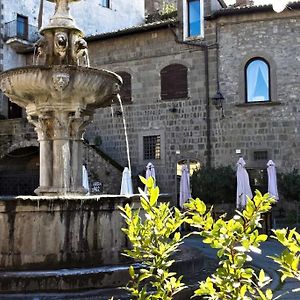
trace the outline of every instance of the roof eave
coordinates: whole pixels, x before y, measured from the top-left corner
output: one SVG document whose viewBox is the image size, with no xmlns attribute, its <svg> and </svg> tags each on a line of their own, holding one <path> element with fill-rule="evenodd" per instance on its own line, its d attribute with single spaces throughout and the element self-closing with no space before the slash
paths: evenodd
<svg viewBox="0 0 300 300">
<path fill-rule="evenodd" d="M 170 26 L 174 26 L 176 25 L 178 21 L 173 19 L 172 20 L 168 20 L 163 22 L 159 22 L 151 24 L 145 24 L 141 26 L 137 27 L 133 27 L 113 32 L 104 33 L 97 35 L 92 36 L 88 36 L 85 38 L 87 42 L 89 42 L 107 39 L 124 36 L 132 34 L 139 33 L 156 30 L 157 29 L 166 28 Z"/>
<path fill-rule="evenodd" d="M 256 6 L 233 8 L 229 8 L 223 9 L 216 11 L 209 16 L 206 17 L 206 19 L 210 20 L 218 18 L 218 17 L 235 15 L 239 15 L 252 13 L 274 12 L 272 5 L 264 5 L 262 6 Z M 296 2 L 288 4 L 288 8 L 291 9 L 300 9 L 300 2 Z"/>
</svg>

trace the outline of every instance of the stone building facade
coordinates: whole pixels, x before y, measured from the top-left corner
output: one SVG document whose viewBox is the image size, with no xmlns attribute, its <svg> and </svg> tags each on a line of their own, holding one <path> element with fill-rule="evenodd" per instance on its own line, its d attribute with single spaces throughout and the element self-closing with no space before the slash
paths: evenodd
<svg viewBox="0 0 300 300">
<path fill-rule="evenodd" d="M 97 167 L 99 181 L 105 180 L 99 174 L 112 174 L 111 178 L 117 178 L 122 168 L 128 165 L 126 143 L 122 117 L 126 118 L 133 178 L 145 173 L 145 167 L 150 160 L 156 168 L 157 180 L 162 191 L 175 195 L 178 191 L 177 184 L 178 167 L 183 161 L 193 166 L 209 166 L 230 165 L 234 168 L 239 157 L 243 156 L 253 178 L 265 170 L 268 158 L 274 160 L 279 170 L 284 172 L 300 168 L 299 101 L 299 39 L 297 35 L 299 28 L 300 5 L 296 2 L 289 5 L 290 9 L 278 15 L 273 11 L 271 6 L 226 7 L 222 0 L 200 1 L 204 10 L 203 30 L 197 38 L 187 38 L 186 9 L 187 0 L 170 1 L 177 4 L 177 17 L 162 15 L 160 20 L 116 31 L 88 36 L 91 65 L 117 72 L 123 77 L 126 89 L 123 93 L 124 103 L 124 113 L 118 103 L 114 103 L 111 108 L 99 109 L 85 135 L 90 145 L 85 155 L 93 160 L 89 165 L 94 166 L 99 154 L 109 156 L 115 163 L 116 172 L 109 170 L 108 159 L 105 163 L 105 172 L 101 172 L 101 166 Z M 268 101 L 246 101 L 246 71 L 250 63 L 256 59 L 263 60 L 268 68 Z M 146 12 L 153 12 L 163 6 L 163 1 L 146 1 Z M 186 90 L 180 95 L 170 96 L 174 90 L 186 85 Z M 214 97 L 218 91 L 223 95 L 223 99 Z M 179 71 L 180 75 L 174 77 L 172 73 Z M 7 138 L 3 132 L 3 139 Z"/>
<path fill-rule="evenodd" d="M 174 21 L 163 21 L 115 33 L 93 37 L 89 41 L 92 64 L 121 73 L 127 72 L 131 77 L 131 104 L 124 104 L 124 113 L 128 127 L 133 174 L 143 174 L 146 165 L 150 160 L 155 165 L 158 183 L 164 192 L 176 193 L 177 161 L 197 161 L 203 166 L 235 165 L 240 156 L 244 157 L 254 182 L 259 179 L 260 173 L 266 171 L 266 164 L 269 159 L 274 160 L 280 172 L 285 172 L 300 168 L 299 105 L 299 90 L 296 83 L 299 81 L 298 36 L 299 3 L 292 3 L 289 10 L 277 15 L 270 6 L 254 6 L 221 8 L 222 3 L 205 1 L 205 30 L 203 39 L 190 41 L 183 38 L 184 18 L 182 1 L 178 1 L 178 18 Z M 92 141 L 96 137 L 102 139 L 101 149 L 123 165 L 127 165 L 123 123 L 119 113 L 120 109 L 116 103 L 112 108 L 99 110 L 93 124 L 87 132 L 87 138 Z M 255 102 L 247 103 L 245 99 L 245 69 L 249 61 L 255 58 L 263 58 L 269 64 L 270 101 Z M 187 68 L 188 93 L 186 98 L 162 100 L 161 87 L 162 70 L 170 64 L 180 64 Z M 144 140 L 150 136 L 160 136 L 160 159 L 144 159 L 145 149 Z M 224 98 L 221 105 L 214 105 L 213 99 L 219 89 Z"/>
<path fill-rule="evenodd" d="M 299 30 L 299 19 L 300 15 L 299 4 L 295 5 L 279 14 L 274 13 L 271 9 L 255 7 L 243 9 L 237 13 L 234 9 L 218 13 L 215 16 L 219 39 L 219 75 L 220 89 L 224 97 L 224 117 L 217 117 L 212 121 L 213 149 L 213 159 L 216 164 L 227 162 L 234 163 L 236 156 L 235 149 L 241 150 L 241 154 L 248 162 L 249 167 L 259 167 L 260 161 L 255 159 L 256 152 L 265 152 L 264 164 L 269 159 L 274 160 L 280 170 L 285 171 L 300 167 L 300 106 L 299 102 L 300 88 L 298 84 L 300 77 L 300 60 L 299 56 L 300 42 L 298 34 Z M 262 58 L 268 63 L 270 71 L 270 93 L 271 101 L 246 103 L 245 98 L 245 69 L 248 62 L 254 58 Z"/>
</svg>

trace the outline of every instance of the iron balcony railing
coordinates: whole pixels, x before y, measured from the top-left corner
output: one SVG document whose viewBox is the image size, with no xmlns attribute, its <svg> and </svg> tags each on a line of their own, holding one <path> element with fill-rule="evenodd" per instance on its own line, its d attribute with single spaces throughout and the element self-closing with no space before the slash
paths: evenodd
<svg viewBox="0 0 300 300">
<path fill-rule="evenodd" d="M 14 20 L 4 24 L 4 40 L 6 41 L 9 39 L 14 38 L 18 38 L 22 40 L 29 41 L 27 42 L 33 43 L 37 41 L 39 37 L 38 29 L 37 27 L 18 20 Z"/>
</svg>

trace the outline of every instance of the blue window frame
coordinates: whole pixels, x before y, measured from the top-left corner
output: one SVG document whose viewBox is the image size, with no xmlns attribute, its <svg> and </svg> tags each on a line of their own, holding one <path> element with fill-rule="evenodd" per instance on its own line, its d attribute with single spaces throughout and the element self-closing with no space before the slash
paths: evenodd
<svg viewBox="0 0 300 300">
<path fill-rule="evenodd" d="M 245 76 L 246 98 L 246 102 L 264 102 L 271 101 L 270 92 L 270 69 L 269 65 L 265 59 L 261 58 L 254 58 L 247 63 L 245 67 Z"/>
<path fill-rule="evenodd" d="M 17 17 L 17 37 L 24 38 L 22 39 L 27 39 L 28 35 L 28 17 L 23 16 L 18 14 Z"/>
<path fill-rule="evenodd" d="M 100 0 L 100 5 L 104 7 L 109 8 L 110 6 L 110 0 Z"/>
<path fill-rule="evenodd" d="M 200 0 L 188 0 L 187 4 L 188 8 L 188 35 L 189 37 L 193 37 L 202 35 L 202 29 L 201 18 L 202 20 L 201 11 L 201 5 Z"/>
</svg>

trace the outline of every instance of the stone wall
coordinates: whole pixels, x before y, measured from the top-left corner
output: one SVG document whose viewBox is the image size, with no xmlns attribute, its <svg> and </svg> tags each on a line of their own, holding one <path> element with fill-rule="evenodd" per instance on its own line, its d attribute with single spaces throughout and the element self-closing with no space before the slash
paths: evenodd
<svg viewBox="0 0 300 300">
<path fill-rule="evenodd" d="M 164 192 L 174 192 L 176 173 L 176 160 L 191 158 L 197 159 L 203 164 L 206 160 L 207 125 L 206 114 L 205 73 L 204 52 L 203 47 L 195 45 L 189 45 L 175 41 L 176 39 L 171 29 L 165 28 L 128 35 L 118 38 L 112 38 L 91 42 L 89 46 L 91 65 L 115 71 L 126 71 L 132 75 L 132 104 L 125 105 L 124 114 L 127 122 L 133 175 L 144 174 L 146 165 L 149 161 L 143 159 L 143 153 L 142 140 L 144 135 L 161 135 L 162 143 L 161 160 L 152 160 L 156 170 L 158 184 Z M 112 108 L 100 109 L 96 113 L 94 122 L 87 131 L 87 138 L 91 141 L 100 136 L 102 141 L 101 149 L 122 165 L 127 165 L 126 145 L 122 118 L 115 113 L 120 109 L 116 103 Z M 160 71 L 166 66 L 173 63 L 184 64 L 188 69 L 188 98 L 168 101 L 162 101 L 160 97 Z M 215 59 L 213 55 L 216 49 L 209 49 L 210 63 L 210 78 L 212 82 L 215 78 Z M 211 94 L 215 92 L 215 84 L 210 85 Z M 207 35 L 213 40 L 211 33 L 212 29 Z"/>
<path fill-rule="evenodd" d="M 107 155 L 100 151 L 97 147 L 93 145 L 84 144 L 84 161 L 87 165 L 87 169 L 89 178 L 89 182 L 91 194 L 109 194 L 118 195 L 120 192 L 122 176 L 123 167 L 114 161 Z"/>
<path fill-rule="evenodd" d="M 2 158 L 9 153 L 15 150 L 20 148 L 24 148 L 32 146 L 38 146 L 38 143 L 36 139 L 36 134 L 32 125 L 31 125 L 24 119 L 12 119 L 10 120 L 0 120 L 0 141 L 1 139 L 0 148 L 0 158 Z"/>
<path fill-rule="evenodd" d="M 298 32 L 299 10 L 286 11 L 279 16 L 273 12 L 250 14 L 233 14 L 215 19 L 207 20 L 205 24 L 205 41 L 209 46 L 208 56 L 209 62 L 209 110 L 211 123 L 212 165 L 230 165 L 234 168 L 240 155 L 244 156 L 248 167 L 265 169 L 267 161 L 254 161 L 254 151 L 268 151 L 268 159 L 273 159 L 281 172 L 300 167 L 299 155 L 300 151 L 299 125 L 299 89 L 297 85 L 299 81 L 299 60 L 297 55 L 299 46 Z M 142 159 L 142 139 L 144 135 L 160 134 L 162 139 L 162 160 L 151 161 L 156 167 L 158 183 L 163 191 L 175 193 L 176 163 L 179 159 L 194 158 L 204 165 L 207 161 L 207 126 L 208 122 L 205 89 L 205 68 L 203 47 L 188 45 L 181 43 L 181 22 L 176 29 L 165 28 L 119 36 L 106 37 L 90 43 L 91 64 L 115 71 L 126 71 L 132 75 L 132 104 L 124 107 L 128 127 L 133 175 L 143 174 L 147 162 Z M 90 126 L 87 135 L 92 140 L 98 136 L 102 141 L 101 149 L 121 164 L 126 166 L 126 151 L 122 118 L 116 113 L 119 109 L 117 104 L 111 108 L 98 110 L 94 124 Z M 244 94 L 244 67 L 249 58 L 262 55 L 270 64 L 271 68 L 272 104 L 245 105 Z M 160 100 L 160 69 L 172 63 L 180 63 L 188 67 L 188 76 L 189 94 L 187 99 L 164 101 Z M 219 72 L 220 89 L 225 98 L 224 105 L 225 116 L 212 104 L 211 99 L 216 93 L 217 68 Z M 216 41 L 219 45 L 219 50 L 216 49 Z"/>
<path fill-rule="evenodd" d="M 279 14 L 273 12 L 267 13 L 261 13 L 220 18 L 218 21 L 220 42 L 219 53 L 219 69 L 220 87 L 225 99 L 224 105 L 225 117 L 221 119 L 220 115 L 216 115 L 212 122 L 213 146 L 213 152 L 215 164 L 235 164 L 239 156 L 234 151 L 239 148 L 249 167 L 256 167 L 258 162 L 254 161 L 253 152 L 259 150 L 268 150 L 268 159 L 274 160 L 279 170 L 284 171 L 300 168 L 300 107 L 299 103 L 300 91 L 299 83 L 300 77 L 299 71 L 300 65 L 299 51 L 300 45 L 298 34 L 300 26 L 299 21 L 300 14 L 299 10 L 289 10 Z M 254 57 L 264 57 L 270 65 L 271 91 L 271 103 L 245 104 L 244 68 L 247 61 Z M 267 160 L 260 165 L 265 169 Z"/>
</svg>

